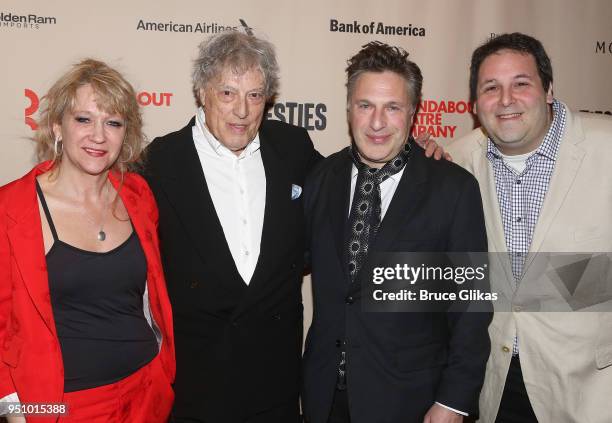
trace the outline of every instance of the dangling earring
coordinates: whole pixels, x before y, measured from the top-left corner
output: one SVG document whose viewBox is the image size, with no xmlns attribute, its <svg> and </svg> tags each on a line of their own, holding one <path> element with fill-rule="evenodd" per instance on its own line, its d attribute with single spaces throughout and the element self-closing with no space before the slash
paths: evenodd
<svg viewBox="0 0 612 423">
<path fill-rule="evenodd" d="M 55 138 L 54 147 L 54 160 L 55 160 L 62 155 L 63 151 L 63 147 L 62 142 L 60 135 Z"/>
</svg>

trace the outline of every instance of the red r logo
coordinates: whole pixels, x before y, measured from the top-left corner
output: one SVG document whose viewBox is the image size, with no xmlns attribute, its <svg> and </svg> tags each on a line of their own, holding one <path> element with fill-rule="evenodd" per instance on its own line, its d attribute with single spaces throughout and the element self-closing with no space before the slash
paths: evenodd
<svg viewBox="0 0 612 423">
<path fill-rule="evenodd" d="M 25 96 L 30 100 L 30 106 L 25 108 L 25 122 L 32 130 L 36 130 L 38 128 L 38 124 L 36 122 L 31 116 L 38 110 L 39 106 L 39 99 L 36 93 L 31 90 L 26 88 L 24 91 Z"/>
</svg>

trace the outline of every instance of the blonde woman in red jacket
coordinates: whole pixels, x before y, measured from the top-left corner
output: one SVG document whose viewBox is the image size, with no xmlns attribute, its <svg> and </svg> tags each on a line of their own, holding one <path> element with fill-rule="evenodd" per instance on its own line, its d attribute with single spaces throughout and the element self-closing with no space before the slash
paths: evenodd
<svg viewBox="0 0 612 423">
<path fill-rule="evenodd" d="M 35 413 L 37 422 L 162 422 L 167 421 L 174 395 L 171 388 L 175 370 L 171 312 L 158 249 L 156 204 L 146 183 L 138 175 L 128 172 L 128 167 L 137 161 L 142 149 L 142 121 L 133 88 L 118 72 L 101 62 L 89 59 L 76 64 L 56 82 L 45 97 L 36 136 L 39 157 L 46 160 L 20 179 L 0 188 L 0 415 L 5 412 L 10 423 L 28 421 Z"/>
</svg>

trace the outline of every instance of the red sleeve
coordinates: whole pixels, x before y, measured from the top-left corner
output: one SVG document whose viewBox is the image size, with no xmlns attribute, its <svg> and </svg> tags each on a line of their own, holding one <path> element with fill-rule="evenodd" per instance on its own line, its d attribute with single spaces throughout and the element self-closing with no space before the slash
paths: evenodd
<svg viewBox="0 0 612 423">
<path fill-rule="evenodd" d="M 175 358 L 173 324 L 171 306 L 167 290 L 160 253 L 158 234 L 157 235 L 159 214 L 155 198 L 147 182 L 139 175 L 130 174 L 138 187 L 140 204 L 146 214 L 146 218 L 151 226 L 152 235 L 151 239 L 154 249 L 153 254 L 155 263 L 149 263 L 149 270 L 154 273 L 154 286 L 150 285 L 149 294 L 157 296 L 157 302 L 158 306 L 156 309 L 154 302 L 151 306 L 152 312 L 157 323 L 164 335 L 164 340 L 162 345 L 163 359 L 170 381 L 174 381 L 175 371 Z"/>
<path fill-rule="evenodd" d="M 7 333 L 7 324 L 11 311 L 12 282 L 11 273 L 11 258 L 10 249 L 6 227 L 7 218 L 0 208 L 0 357 L 2 357 L 8 344 Z M 0 359 L 0 399 L 16 391 L 9 373 L 9 368 L 5 362 Z"/>
</svg>

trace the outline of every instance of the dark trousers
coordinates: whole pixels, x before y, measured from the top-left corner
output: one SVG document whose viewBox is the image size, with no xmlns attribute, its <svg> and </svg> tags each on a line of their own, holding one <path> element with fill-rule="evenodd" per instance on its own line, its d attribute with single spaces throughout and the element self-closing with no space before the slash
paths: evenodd
<svg viewBox="0 0 612 423">
<path fill-rule="evenodd" d="M 524 383 L 520 365 L 520 361 L 518 357 L 513 357 L 509 369 L 496 421 L 496 423 L 537 423 L 538 421 L 531 406 Z"/>
<path fill-rule="evenodd" d="M 244 423 L 297 423 L 301 422 L 301 419 L 299 411 L 299 405 L 297 401 L 290 401 L 290 402 L 283 404 L 253 416 L 247 418 Z"/>
<path fill-rule="evenodd" d="M 348 403 L 348 398 L 346 390 L 336 390 L 332 404 L 329 418 L 327 423 L 349 423 L 351 422 Z"/>
<path fill-rule="evenodd" d="M 169 423 L 226 423 L 230 422 L 251 423 L 297 423 L 301 422 L 301 418 L 299 414 L 299 405 L 297 400 L 285 403 L 259 413 L 255 415 L 249 416 L 243 419 L 228 418 L 227 420 L 213 421 L 205 420 L 198 418 L 172 417 L 169 421 Z"/>
</svg>

